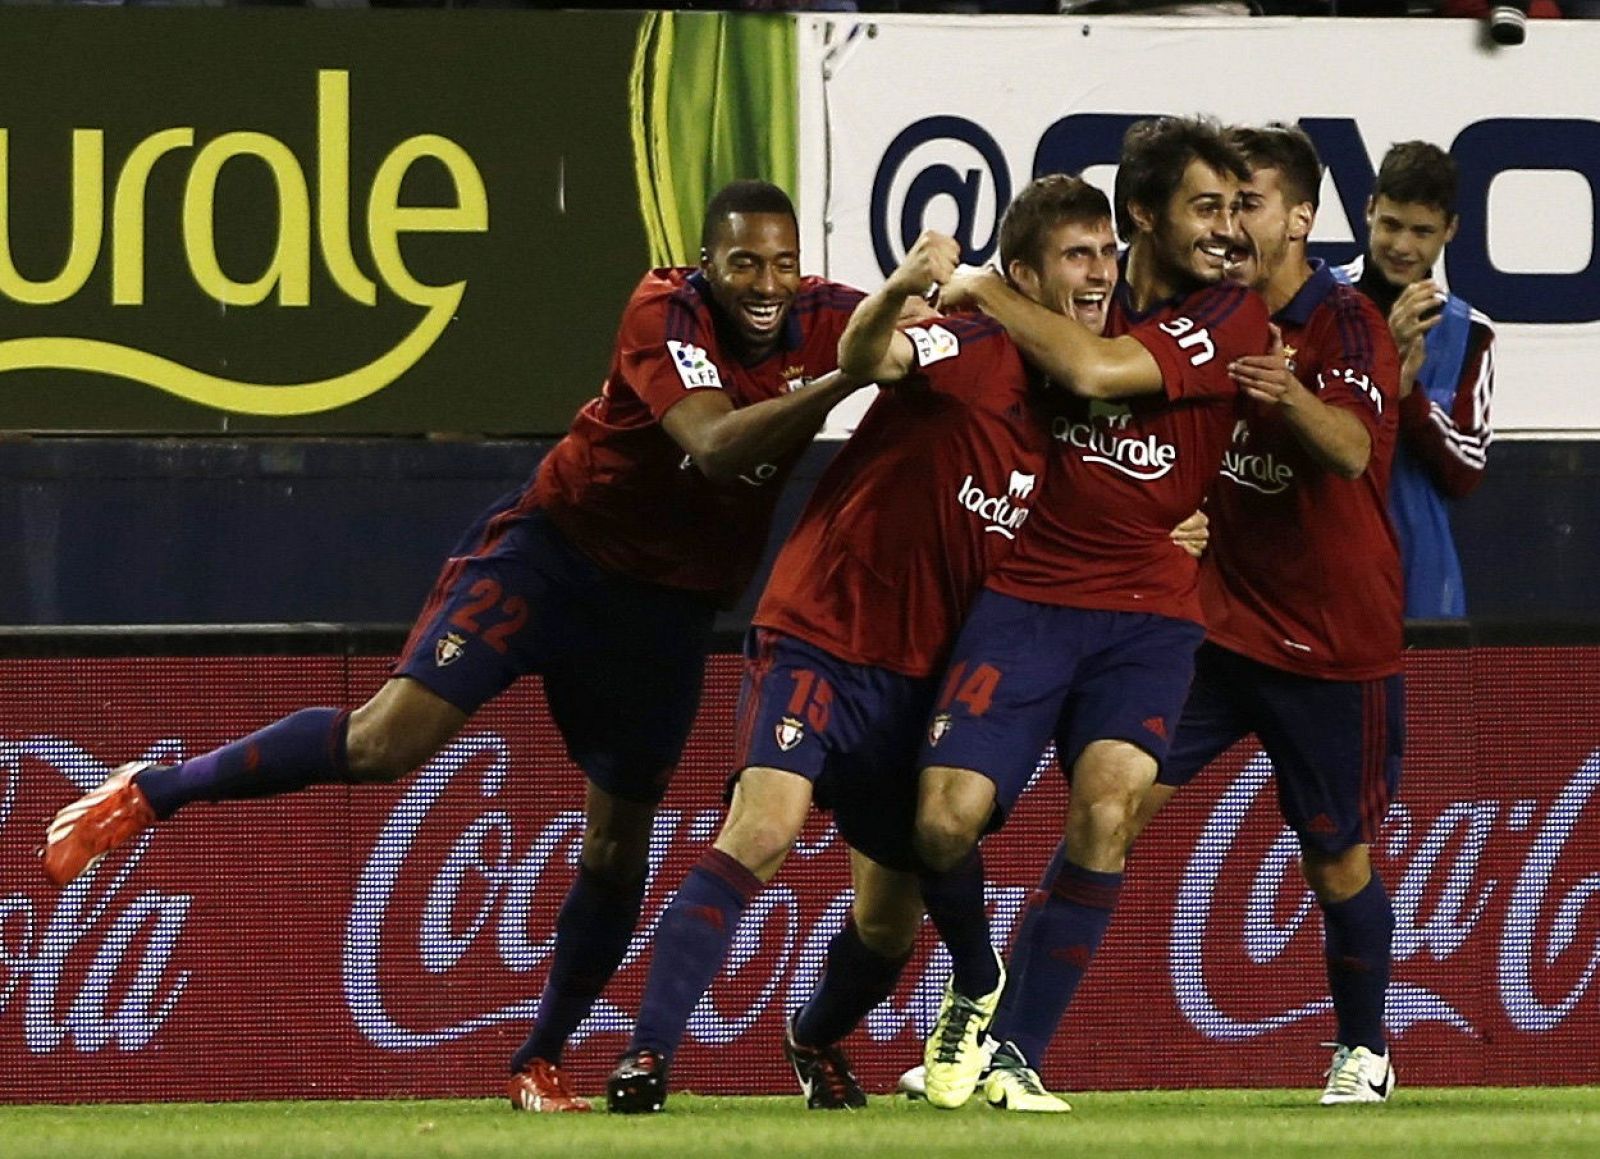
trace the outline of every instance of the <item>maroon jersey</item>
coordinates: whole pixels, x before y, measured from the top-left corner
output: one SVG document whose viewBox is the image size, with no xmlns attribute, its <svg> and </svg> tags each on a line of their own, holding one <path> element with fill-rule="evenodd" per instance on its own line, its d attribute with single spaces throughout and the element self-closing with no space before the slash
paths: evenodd
<svg viewBox="0 0 1600 1159">
<path fill-rule="evenodd" d="M 1036 602 L 1095 610 L 1146 612 L 1201 622 L 1196 562 L 1169 539 L 1172 528 L 1199 508 L 1217 473 L 1239 414 L 1242 396 L 1226 371 L 1233 358 L 1265 352 L 1269 343 L 1266 306 L 1257 294 L 1233 284 L 1215 285 L 1158 305 L 1142 316 L 1133 313 L 1126 282 L 1120 282 L 1114 296 L 1106 334 L 1131 334 L 1153 354 L 1163 374 L 1163 392 L 1115 403 L 1092 402 L 1072 396 L 1052 421 L 1053 457 L 1036 510 L 1016 548 L 986 584 L 999 593 Z"/>
<path fill-rule="evenodd" d="M 1403 586 L 1396 539 L 1387 515 L 1386 500 L 1398 426 L 1399 360 L 1384 317 L 1364 294 L 1341 283 L 1319 262 L 1311 279 L 1275 317 L 1297 377 L 1326 404 L 1357 416 L 1371 437 L 1371 456 L 1364 474 L 1351 481 L 1319 466 L 1284 420 L 1281 408 L 1249 401 L 1208 506 L 1214 535 L 1201 569 L 1201 593 L 1211 641 L 1263 663 L 1315 678 L 1365 682 L 1401 671 Z"/>
<path fill-rule="evenodd" d="M 837 368 L 837 344 L 860 293 L 818 278 L 805 278 L 791 308 L 778 350 L 748 366 L 733 355 L 730 334 L 700 273 L 686 268 L 653 270 L 640 281 L 622 317 L 610 369 L 599 396 L 580 409 L 567 435 L 545 457 L 531 485 L 532 499 L 578 548 L 602 567 L 652 583 L 708 594 L 728 603 L 737 598 L 758 566 L 779 491 L 804 448 L 800 446 L 776 461 L 759 465 L 733 484 L 708 481 L 659 423 L 665 413 L 695 390 L 722 390 L 738 408 L 776 397 Z"/>
<path fill-rule="evenodd" d="M 954 317 L 920 323 L 906 331 L 916 349 L 917 367 L 905 380 L 883 391 L 825 472 L 780 554 L 752 622 L 806 641 L 852 663 L 881 667 L 912 677 L 940 672 L 958 628 L 989 567 L 1009 551 L 1037 493 L 1048 441 L 1047 427 L 1030 400 L 1030 375 L 1005 331 L 986 318 Z"/>
</svg>

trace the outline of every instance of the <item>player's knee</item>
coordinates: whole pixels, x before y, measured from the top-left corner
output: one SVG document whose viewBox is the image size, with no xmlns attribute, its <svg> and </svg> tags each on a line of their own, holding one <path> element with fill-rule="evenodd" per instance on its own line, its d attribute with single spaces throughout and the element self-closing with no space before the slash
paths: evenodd
<svg viewBox="0 0 1600 1159">
<path fill-rule="evenodd" d="M 752 817 L 747 814 L 725 827 L 715 844 L 717 848 L 733 857 L 753 873 L 765 881 L 775 874 L 798 836 L 798 830 L 777 818 L 767 817 Z"/>
<path fill-rule="evenodd" d="M 587 871 L 619 888 L 630 887 L 647 876 L 650 841 L 656 809 L 653 803 L 635 801 L 618 797 L 591 782 L 586 803 L 586 822 L 582 847 L 582 863 Z"/>
<path fill-rule="evenodd" d="M 1122 794 L 1109 794 L 1091 802 L 1085 802 L 1071 812 L 1068 831 L 1070 850 L 1073 854 L 1102 860 L 1124 856 L 1137 833 L 1135 822 L 1138 802 Z"/>
<path fill-rule="evenodd" d="M 363 718 L 360 709 L 350 717 L 346 743 L 347 779 L 357 783 L 388 783 L 401 779 L 425 761 L 431 753 L 415 752 L 415 746 L 407 746 L 394 730 Z"/>
<path fill-rule="evenodd" d="M 921 912 L 910 913 L 898 910 L 864 911 L 857 909 L 853 913 L 858 936 L 863 944 L 876 955 L 889 959 L 903 958 L 909 955 L 915 943 L 921 922 Z"/>
<path fill-rule="evenodd" d="M 948 872 L 960 866 L 976 845 L 980 834 L 980 827 L 958 812 L 937 808 L 920 810 L 917 822 L 915 842 L 917 855 L 927 869 L 939 873 Z"/>
<path fill-rule="evenodd" d="M 1319 901 L 1325 904 L 1335 904 L 1349 899 L 1362 891 L 1370 881 L 1372 876 L 1368 846 L 1360 844 L 1335 853 L 1330 853 L 1310 848 L 1303 849 L 1301 863 L 1302 874 Z"/>
<path fill-rule="evenodd" d="M 346 736 L 346 777 L 353 782 L 391 782 L 406 776 L 431 758 L 465 724 L 469 714 L 412 679 L 394 678 L 385 683 L 372 698 L 349 714 Z"/>
<path fill-rule="evenodd" d="M 648 875 L 648 846 L 640 847 L 635 843 L 621 840 L 609 840 L 603 837 L 595 840 L 585 839 L 581 861 L 586 870 L 618 890 L 631 889 Z"/>
<path fill-rule="evenodd" d="M 852 903 L 851 919 L 860 940 L 869 950 L 882 957 L 893 959 L 908 956 L 915 943 L 924 915 L 921 892 L 914 877 L 909 874 L 895 877 L 892 881 L 876 883 L 876 887 L 858 888 Z"/>
</svg>

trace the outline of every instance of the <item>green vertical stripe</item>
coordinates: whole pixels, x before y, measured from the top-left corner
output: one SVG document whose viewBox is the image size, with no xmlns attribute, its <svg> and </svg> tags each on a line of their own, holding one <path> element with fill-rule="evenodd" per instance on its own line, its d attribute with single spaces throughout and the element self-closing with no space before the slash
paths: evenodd
<svg viewBox="0 0 1600 1159">
<path fill-rule="evenodd" d="M 794 194 L 797 174 L 798 106 L 795 73 L 795 23 L 789 15 L 650 13 L 642 22 L 630 85 L 635 165 L 641 208 L 654 265 L 691 264 L 697 260 L 701 213 L 711 194 L 728 181 L 748 176 L 770 180 Z"/>
</svg>

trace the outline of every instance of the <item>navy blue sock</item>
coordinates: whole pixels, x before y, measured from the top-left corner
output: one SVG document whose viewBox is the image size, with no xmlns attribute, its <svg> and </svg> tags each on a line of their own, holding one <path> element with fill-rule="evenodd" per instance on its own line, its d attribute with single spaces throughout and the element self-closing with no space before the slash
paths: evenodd
<svg viewBox="0 0 1600 1159">
<path fill-rule="evenodd" d="M 344 781 L 347 773 L 346 742 L 349 711 L 330 708 L 307 708 L 290 715 L 242 739 L 174 766 L 151 767 L 133 778 L 158 817 L 164 819 L 189 802 L 276 796 L 315 784 Z"/>
<path fill-rule="evenodd" d="M 650 969 L 630 1050 L 650 1049 L 669 1059 L 679 1044 L 693 1010 L 716 977 L 745 907 L 762 887 L 761 881 L 732 856 L 712 848 L 701 857 L 664 913 L 656 931 Z"/>
<path fill-rule="evenodd" d="M 958 993 L 975 999 L 991 993 L 999 983 L 999 966 L 993 950 L 984 892 L 985 876 L 980 852 L 975 849 L 961 865 L 946 873 L 923 872 L 920 876 L 921 889 L 928 914 L 951 956 L 954 988 Z"/>
<path fill-rule="evenodd" d="M 1024 906 L 1012 938 L 1007 960 L 1007 982 L 991 1026 L 998 1028 L 1005 1025 L 1026 975 L 1024 950 L 1031 942 L 1039 913 L 1049 896 L 1050 891 L 1066 862 L 1065 842 L 1059 843 L 1041 878 L 1038 888 L 1032 892 Z"/>
<path fill-rule="evenodd" d="M 1367 885 L 1353 897 L 1341 902 L 1323 905 L 1327 971 L 1337 1022 L 1337 1042 L 1348 1047 L 1365 1046 L 1376 1053 L 1386 1053 L 1383 1019 L 1385 997 L 1390 978 L 1392 937 L 1394 920 L 1390 899 L 1375 872 Z"/>
<path fill-rule="evenodd" d="M 830 1046 L 847 1036 L 867 1014 L 891 994 L 910 955 L 889 958 L 876 953 L 861 940 L 854 920 L 851 916 L 829 944 L 825 968 L 816 990 L 795 1018 L 795 1041 L 810 1048 Z"/>
<path fill-rule="evenodd" d="M 1002 1023 L 997 1017 L 990 1033 L 997 1039 L 1013 1041 L 1032 1066 L 1039 1067 L 1057 1028 L 1108 927 L 1124 875 L 1093 871 L 1065 861 L 1046 899 L 1038 908 L 1029 932 L 1029 943 L 1017 947 L 1013 956 L 1021 956 L 1023 979 Z"/>
<path fill-rule="evenodd" d="M 638 920 L 647 880 L 642 877 L 630 884 L 617 884 L 582 866 L 557 917 L 554 953 L 532 1032 L 510 1061 L 510 1070 L 514 1075 L 536 1057 L 559 1066 L 566 1042 L 594 1004 L 625 955 Z"/>
</svg>

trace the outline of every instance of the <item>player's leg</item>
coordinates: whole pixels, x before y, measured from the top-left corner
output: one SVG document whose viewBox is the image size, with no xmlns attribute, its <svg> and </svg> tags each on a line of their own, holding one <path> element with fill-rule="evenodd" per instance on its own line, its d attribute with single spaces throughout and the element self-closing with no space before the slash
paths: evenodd
<svg viewBox="0 0 1600 1159">
<path fill-rule="evenodd" d="M 816 990 L 787 1023 L 785 1051 L 811 1109 L 835 1109 L 865 1106 L 866 1099 L 838 1043 L 891 994 L 911 954 L 924 915 L 917 875 L 883 866 L 856 849 L 850 851 L 854 896 L 847 922 L 829 943 L 825 965 Z"/>
<path fill-rule="evenodd" d="M 702 599 L 596 571 L 589 581 L 590 597 L 568 608 L 570 618 L 556 655 L 545 665 L 545 691 L 551 713 L 573 761 L 586 773 L 585 826 L 580 866 L 557 917 L 555 943 L 534 1026 L 511 1060 L 511 1096 L 516 1107 L 537 1110 L 587 1110 L 587 1103 L 572 1096 L 559 1070 L 566 1044 L 624 960 L 637 927 L 647 884 L 650 839 L 656 810 L 689 735 L 698 706 L 714 609 Z"/>
<path fill-rule="evenodd" d="M 1004 1022 L 996 1020 L 994 1036 L 1013 1045 L 1019 1056 L 1038 1065 L 1105 934 L 1121 888 L 1128 833 L 1141 796 L 1154 781 L 1157 765 L 1151 753 L 1124 740 L 1098 740 L 1088 745 L 1074 762 L 1061 868 L 1032 917 L 1025 944 L 1020 942 L 1014 951 L 1015 968 L 1022 973 Z"/>
<path fill-rule="evenodd" d="M 1129 828 L 1129 848 L 1180 788 L 1188 784 L 1207 766 L 1251 730 L 1238 697 L 1230 654 L 1212 644 L 1202 644 L 1196 653 L 1194 675 L 1177 730 L 1154 783 L 1144 795 Z"/>
<path fill-rule="evenodd" d="M 1386 1101 L 1396 1081 L 1383 1026 L 1384 1007 L 1391 970 L 1394 918 L 1391 903 L 1381 879 L 1372 871 L 1368 845 L 1362 843 L 1334 854 L 1302 846 L 1302 869 L 1319 902 L 1324 920 L 1325 962 L 1337 1023 L 1334 1052 L 1321 1100 L 1322 1105 Z"/>
<path fill-rule="evenodd" d="M 395 780 L 414 769 L 455 733 L 478 706 L 512 682 L 525 668 L 528 637 L 536 635 L 539 591 L 519 591 L 520 571 L 507 568 L 507 551 L 522 552 L 530 530 L 512 495 L 491 506 L 464 535 L 441 572 L 390 681 L 356 713 L 330 707 L 302 709 L 242 739 L 175 765 L 134 764 L 121 766 L 103 786 L 60 812 L 50 826 L 43 855 L 47 877 L 64 886 L 112 849 L 126 844 L 155 821 L 168 818 L 189 802 L 271 797 L 320 783 Z M 482 600 L 488 590 L 517 593 L 499 602 Z M 506 612 L 521 600 L 521 619 Z M 530 620 L 525 632 L 508 631 Z"/>
<path fill-rule="evenodd" d="M 932 1103 L 947 1109 L 962 1105 L 971 1094 L 987 1058 L 985 1034 L 1007 979 L 990 931 L 985 890 L 986 875 L 978 840 L 996 815 L 996 782 L 972 770 L 936 766 L 922 771 L 916 830 L 923 868 L 919 875 L 922 901 L 951 958 L 952 970 L 936 1021 L 924 1049 L 924 1094 L 932 1066 Z M 954 863 L 936 850 L 947 842 L 950 853 L 965 848 Z M 930 861 L 948 868 L 926 869 Z"/>
<path fill-rule="evenodd" d="M 806 778 L 781 769 L 748 767 L 741 771 L 725 823 L 716 841 L 689 872 L 656 928 L 649 971 L 631 1044 L 608 1081 L 608 1109 L 622 1113 L 647 1113 L 661 1110 L 665 1103 L 667 1070 L 686 1029 L 691 1012 L 715 980 L 745 909 L 782 863 L 806 819 L 811 804 L 811 783 Z"/>
<path fill-rule="evenodd" d="M 936 679 L 914 679 L 874 671 L 875 696 L 871 698 L 874 711 L 864 715 L 857 743 L 832 758 L 816 787 L 816 804 L 832 810 L 840 838 L 849 846 L 854 894 L 849 919 L 829 947 L 827 964 L 816 991 L 795 1017 L 797 1042 L 810 1047 L 830 1046 L 846 1036 L 870 1010 L 888 997 L 912 951 L 924 914 L 913 835 L 918 795 L 916 756 L 938 684 Z"/>
<path fill-rule="evenodd" d="M 276 796 L 318 784 L 395 781 L 420 765 L 464 725 L 467 714 L 411 679 L 394 678 L 355 713 L 333 708 L 304 708 L 237 741 L 172 766 L 139 761 L 120 767 L 103 785 L 57 814 L 48 831 L 42 855 L 46 876 L 57 886 L 66 886 L 112 850 L 124 846 L 149 827 L 172 817 L 180 807 L 198 801 L 215 802 Z"/>
<path fill-rule="evenodd" d="M 1047 1091 L 1036 1072 L 1013 1044 L 993 1037 L 993 1032 L 1009 1024 L 1018 996 L 1025 991 L 1026 951 L 1037 935 L 1037 924 L 1050 897 L 1049 890 L 1060 874 L 1066 859 L 1066 842 L 1059 842 L 1041 878 L 1040 886 L 1031 893 L 1016 928 L 1006 966 L 1006 983 L 994 1016 L 986 1045 L 988 1056 L 980 1082 L 987 1102 L 998 1109 L 1040 1113 L 1058 1113 L 1071 1111 L 1070 1103 Z M 926 1076 L 909 1072 L 901 1077 L 901 1089 L 921 1091 Z"/>
<path fill-rule="evenodd" d="M 1395 1082 L 1382 1020 L 1392 961 L 1393 911 L 1384 883 L 1372 868 L 1369 849 L 1398 784 L 1403 737 L 1403 690 L 1400 676 L 1361 682 L 1320 681 L 1258 666 L 1257 688 L 1262 717 L 1257 730 L 1275 769 L 1280 809 L 1302 845 L 1302 869 L 1323 913 L 1327 974 L 1337 1022 L 1335 1053 L 1321 1101 L 1325 1105 L 1386 1100 Z"/>
<path fill-rule="evenodd" d="M 1064 843 L 1059 842 L 1041 878 L 1041 885 L 1029 895 L 1013 934 L 1012 949 L 1005 962 L 1005 983 L 991 1025 L 1001 1025 L 1020 988 L 1022 966 L 1015 948 L 1030 943 L 1030 931 L 1048 894 L 1048 885 L 1056 879 L 1065 857 Z M 897 1086 L 900 1091 L 917 1098 L 926 1097 L 926 1066 L 921 1063 L 900 1075 Z M 1027 1076 L 1018 1075 L 1017 1080 L 1023 1087 L 1011 1095 L 1010 1103 L 1035 1097 Z M 995 1052 L 1001 1044 L 986 1034 L 982 1047 L 988 1055 L 985 1064 L 986 1070 L 992 1070 Z M 1049 1095 L 1040 1087 L 1038 1093 L 1053 1104 L 1041 1109 L 1071 1109 L 1062 1102 Z M 1062 1103 L 1061 1107 L 1053 1108 L 1054 1103 Z"/>
<path fill-rule="evenodd" d="M 1194 625 L 1161 617 L 1111 613 L 1082 613 L 1084 634 L 1103 641 L 1102 647 L 1084 661 L 1056 735 L 1059 758 L 1071 762 L 1071 787 L 1060 868 L 1013 949 L 1012 960 L 1019 979 L 991 1033 L 1009 1046 L 1008 1060 L 1037 1069 L 1108 928 L 1122 884 L 1125 859 L 1139 803 L 1154 781 L 1187 697 L 1200 630 Z"/>
<path fill-rule="evenodd" d="M 739 708 L 741 769 L 734 786 L 729 811 L 718 838 L 689 873 L 656 927 L 649 971 L 633 1038 L 608 1083 L 608 1107 L 618 1113 L 650 1113 L 661 1109 L 666 1099 L 666 1073 L 695 1006 L 715 979 L 745 908 L 781 865 L 806 820 L 812 800 L 812 782 L 821 774 L 831 746 L 830 733 L 851 723 L 838 694 L 848 677 L 839 661 L 818 650 L 773 632 L 755 630 L 750 634 Z"/>
<path fill-rule="evenodd" d="M 829 961 L 816 993 L 796 1014 L 797 1041 L 810 1046 L 823 1046 L 839 1041 L 859 1024 L 866 1014 L 889 997 L 913 950 L 924 914 L 917 875 L 880 864 L 858 850 L 849 851 L 854 896 L 848 921 L 829 948 Z"/>
<path fill-rule="evenodd" d="M 915 679 L 891 675 L 856 749 L 833 761 L 817 787 L 817 804 L 833 811 L 840 838 L 850 847 L 854 894 L 850 921 L 830 945 L 828 964 L 815 994 L 799 1014 L 798 1037 L 807 1044 L 837 1041 L 854 1028 L 867 1013 L 889 996 L 909 957 L 924 916 L 919 859 L 913 845 L 918 796 L 917 758 L 941 681 L 936 677 Z M 916 1095 L 925 1094 L 924 1067 L 915 1067 Z"/>
<path fill-rule="evenodd" d="M 527 1039 L 512 1056 L 510 1093 L 515 1107 L 536 1111 L 587 1110 L 588 1102 L 577 1098 L 560 1069 L 565 1044 L 591 1009 L 625 957 L 640 916 L 647 879 L 648 848 L 656 806 L 623 799 L 589 781 L 586 794 L 586 823 L 579 869 L 557 915 L 551 964 L 542 990 L 536 1020 Z"/>
<path fill-rule="evenodd" d="M 982 592 L 957 641 L 923 745 L 915 833 L 916 849 L 924 864 L 923 891 L 927 911 L 952 957 L 952 977 L 924 1051 L 927 1096 L 936 1107 L 957 1108 L 971 1096 L 988 1059 L 982 1040 L 1004 989 L 1004 974 L 992 944 L 984 895 L 984 874 L 976 843 L 985 832 L 997 827 L 1033 775 L 1078 661 L 1074 638 L 1060 629 L 1061 609 Z"/>
</svg>

